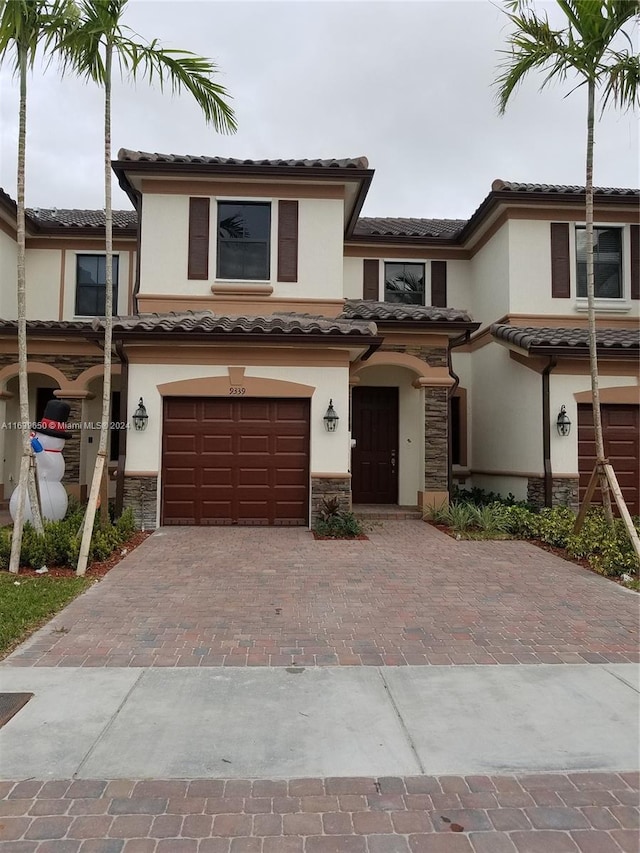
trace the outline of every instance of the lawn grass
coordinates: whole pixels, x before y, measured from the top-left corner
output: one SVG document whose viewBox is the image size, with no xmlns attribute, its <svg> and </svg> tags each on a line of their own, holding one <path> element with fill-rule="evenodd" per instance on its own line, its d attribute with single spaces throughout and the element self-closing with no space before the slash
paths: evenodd
<svg viewBox="0 0 640 853">
<path fill-rule="evenodd" d="M 85 577 L 24 577 L 6 572 L 0 572 L 0 657 L 4 656 L 33 631 L 88 587 L 94 581 Z"/>
</svg>

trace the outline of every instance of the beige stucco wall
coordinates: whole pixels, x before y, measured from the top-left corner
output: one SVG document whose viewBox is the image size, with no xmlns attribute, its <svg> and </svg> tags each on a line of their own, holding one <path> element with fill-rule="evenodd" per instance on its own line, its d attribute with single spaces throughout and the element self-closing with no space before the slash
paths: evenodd
<svg viewBox="0 0 640 853">
<path fill-rule="evenodd" d="M 551 456 L 553 474 L 578 474 L 578 417 L 577 404 L 574 395 L 579 392 L 591 390 L 590 376 L 565 375 L 552 373 L 550 379 Z M 636 386 L 639 378 L 631 376 L 600 376 L 599 385 L 600 390 L 607 388 Z M 572 424 L 570 435 L 565 437 L 559 436 L 555 425 L 558 414 L 562 405 L 566 407 L 567 414 Z"/>
<path fill-rule="evenodd" d="M 8 235 L 0 230 L 0 317 L 7 318 L 13 318 L 17 316 L 17 299 L 16 295 L 17 283 L 17 276 L 16 259 L 17 251 L 16 242 Z"/>
<path fill-rule="evenodd" d="M 509 236 L 511 223 L 506 222 L 474 256 L 470 262 L 471 266 L 472 298 L 470 306 L 473 318 L 484 325 L 492 323 L 509 312 L 509 277 L 510 273 L 509 258 Z"/>
<path fill-rule="evenodd" d="M 344 257 L 343 262 L 343 281 L 344 297 L 350 299 L 363 299 L 363 259 L 351 257 Z"/>
<path fill-rule="evenodd" d="M 510 359 L 508 351 L 498 344 L 492 343 L 473 353 L 473 430 L 472 434 L 473 484 L 493 490 L 512 491 L 517 497 L 526 498 L 526 478 L 519 493 L 514 490 L 511 478 L 503 474 L 493 478 L 475 471 L 493 471 L 541 475 L 543 470 L 542 431 L 542 380 L 540 375 Z"/>
<path fill-rule="evenodd" d="M 292 367 L 265 367 L 248 365 L 244 376 L 293 382 L 312 386 L 315 390 L 311 399 L 311 473 L 344 473 L 348 471 L 350 452 L 348 425 L 349 397 L 348 368 Z M 161 456 L 162 398 L 156 386 L 169 382 L 206 377 L 228 376 L 228 368 L 223 365 L 162 365 L 161 370 L 155 365 L 130 364 L 128 404 L 129 421 L 142 395 L 149 416 L 148 429 L 141 434 L 130 428 L 128 437 L 126 471 L 161 471 Z M 334 434 L 327 433 L 323 420 L 330 397 L 340 418 L 338 429 Z"/>
<path fill-rule="evenodd" d="M 298 282 L 277 282 L 278 199 L 247 199 L 247 201 L 271 202 L 270 278 L 268 282 L 260 281 L 255 284 L 271 284 L 274 297 L 317 298 L 342 299 L 343 253 L 343 201 L 339 199 L 300 199 L 298 215 Z M 189 200 L 188 196 L 153 194 L 144 196 L 142 218 L 141 271 L 141 293 L 166 294 L 185 294 L 205 297 L 211 295 L 211 285 L 216 282 L 217 216 L 215 199 L 212 199 L 210 214 L 209 277 L 207 281 L 189 280 L 187 276 Z"/>
<path fill-rule="evenodd" d="M 61 249 L 29 249 L 26 254 L 27 310 L 28 319 L 59 319 L 60 280 L 61 276 Z"/>
<path fill-rule="evenodd" d="M 550 221 L 510 220 L 509 225 L 509 264 L 511 285 L 510 300 L 511 304 L 510 311 L 514 313 L 533 314 L 566 314 L 585 317 L 585 299 L 576 299 L 576 264 L 574 226 L 578 223 L 570 222 L 570 258 L 571 298 L 552 298 L 551 278 Z M 612 311 L 616 315 L 640 316 L 640 301 L 630 299 L 631 266 L 630 261 L 630 229 L 626 225 L 623 229 L 623 277 L 624 299 L 600 305 L 602 315 Z"/>
<path fill-rule="evenodd" d="M 411 383 L 415 377 L 412 372 L 401 368 L 389 367 L 374 367 L 359 371 L 360 386 L 399 387 L 398 476 L 398 501 L 400 505 L 411 506 L 416 504 L 418 491 L 424 490 L 424 391 L 414 388 Z"/>
</svg>

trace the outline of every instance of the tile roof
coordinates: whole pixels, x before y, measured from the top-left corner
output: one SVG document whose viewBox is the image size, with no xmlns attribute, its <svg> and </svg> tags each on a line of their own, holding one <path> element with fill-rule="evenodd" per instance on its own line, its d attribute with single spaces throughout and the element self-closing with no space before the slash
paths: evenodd
<svg viewBox="0 0 640 853">
<path fill-rule="evenodd" d="M 150 313 L 113 318 L 113 331 L 129 333 L 161 332 L 172 333 L 195 333 L 284 334 L 364 336 L 368 337 L 377 335 L 376 323 L 344 318 L 333 319 L 309 314 L 283 313 L 276 315 L 219 315 L 209 311 L 188 311 L 184 312 Z M 95 318 L 92 324 L 94 330 L 102 330 L 104 326 L 104 318 Z"/>
<path fill-rule="evenodd" d="M 33 320 L 27 320 L 27 329 L 34 332 L 43 331 L 80 332 L 90 332 L 92 329 L 91 319 L 84 321 Z M 17 320 L 11 319 L 0 319 L 0 332 L 13 332 L 17 331 Z"/>
<path fill-rule="evenodd" d="M 585 190 L 585 186 L 567 185 L 554 185 L 534 183 L 529 183 L 511 182 L 500 179 L 495 179 L 492 184 L 492 192 L 501 192 L 534 193 L 565 194 L 584 194 Z M 640 196 L 640 189 L 624 188 L 594 187 L 594 192 L 596 195 L 619 196 Z"/>
<path fill-rule="evenodd" d="M 105 215 L 104 210 L 60 209 L 27 208 L 27 215 L 37 224 L 43 226 L 80 227 L 105 228 Z M 113 210 L 113 229 L 137 228 L 137 213 L 133 210 Z"/>
<path fill-rule="evenodd" d="M 573 328 L 518 327 L 505 324 L 494 324 L 491 328 L 492 335 L 499 340 L 518 346 L 529 351 L 539 349 L 559 349 L 587 354 L 588 350 L 588 331 L 587 327 Z M 596 331 L 597 349 L 610 350 L 640 350 L 640 329 L 613 329 L 603 328 Z"/>
<path fill-rule="evenodd" d="M 471 315 L 465 311 L 452 308 L 440 308 L 429 306 L 410 305 L 362 300 L 350 299 L 346 301 L 340 317 L 373 321 L 419 321 L 454 323 L 473 323 Z"/>
<path fill-rule="evenodd" d="M 466 223 L 466 220 L 387 217 L 360 217 L 353 231 L 353 236 L 383 236 L 438 237 L 453 238 L 460 232 Z"/>
<path fill-rule="evenodd" d="M 180 155 L 156 153 L 137 151 L 121 148 L 117 156 L 120 161 L 203 165 L 226 166 L 250 166 L 315 168 L 338 169 L 369 169 L 368 159 L 364 156 L 355 158 L 333 159 L 243 159 L 201 155 Z"/>
</svg>

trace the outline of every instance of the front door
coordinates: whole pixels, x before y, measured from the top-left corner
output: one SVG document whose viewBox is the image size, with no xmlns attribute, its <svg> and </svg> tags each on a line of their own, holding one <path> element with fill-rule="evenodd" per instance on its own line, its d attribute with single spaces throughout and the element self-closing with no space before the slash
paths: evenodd
<svg viewBox="0 0 640 853">
<path fill-rule="evenodd" d="M 398 499 L 398 389 L 393 387 L 354 387 L 352 394 L 352 437 L 357 442 L 352 452 L 352 498 L 354 503 L 367 504 L 396 504 Z"/>
</svg>

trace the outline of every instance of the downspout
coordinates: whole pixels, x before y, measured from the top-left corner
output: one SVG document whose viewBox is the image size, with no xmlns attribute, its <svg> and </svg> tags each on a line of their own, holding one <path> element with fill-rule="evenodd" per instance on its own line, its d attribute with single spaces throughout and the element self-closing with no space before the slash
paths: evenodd
<svg viewBox="0 0 640 853">
<path fill-rule="evenodd" d="M 543 455 L 544 477 L 544 497 L 545 507 L 552 507 L 552 484 L 551 447 L 551 426 L 550 403 L 550 375 L 557 364 L 557 357 L 552 356 L 542 373 L 542 406 L 543 428 Z"/>
<path fill-rule="evenodd" d="M 125 469 L 128 429 L 124 429 L 120 437 L 118 463 L 116 478 L 115 516 L 119 517 L 122 513 L 124 506 L 124 491 Z M 115 348 L 121 364 L 121 396 L 120 421 L 128 424 L 128 395 L 129 363 L 122 340 L 116 340 Z"/>
<path fill-rule="evenodd" d="M 470 330 L 465 330 L 464 334 L 455 339 L 450 342 L 447 353 L 449 374 L 453 377 L 454 381 L 453 385 L 449 387 L 449 391 L 447 399 L 447 427 L 448 443 L 447 441 L 448 455 L 447 465 L 448 481 L 448 491 L 451 496 L 453 485 L 452 464 L 452 436 L 450 427 L 451 423 L 451 407 L 450 402 L 456 391 L 460 383 L 459 377 L 454 371 L 452 365 L 452 349 L 469 342 L 471 333 Z"/>
</svg>

